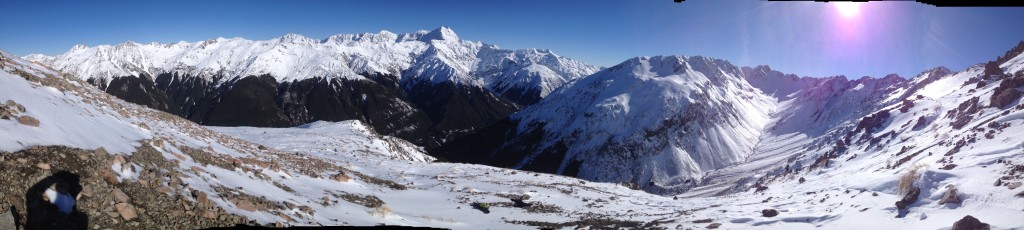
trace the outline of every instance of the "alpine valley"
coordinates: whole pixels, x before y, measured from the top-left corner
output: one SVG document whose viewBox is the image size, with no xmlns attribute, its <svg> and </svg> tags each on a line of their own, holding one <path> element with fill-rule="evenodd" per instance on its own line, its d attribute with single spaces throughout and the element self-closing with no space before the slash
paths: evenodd
<svg viewBox="0 0 1024 230">
<path fill-rule="evenodd" d="M 609 68 L 593 66 L 540 49 L 506 50 L 494 45 L 463 40 L 448 27 L 403 34 L 388 32 L 336 35 L 320 40 L 293 34 L 265 41 L 220 38 L 196 42 L 76 46 L 60 56 L 30 55 L 19 57 L 0 52 L 0 165 L 8 175 L 0 176 L 0 205 L 29 211 L 18 223 L 45 229 L 59 223 L 88 228 L 199 228 L 240 224 L 286 226 L 333 225 L 402 225 L 461 229 L 608 228 L 671 229 L 815 229 L 889 228 L 938 229 L 977 220 L 997 229 L 1024 228 L 1024 56 L 1024 41 L 994 60 L 957 71 L 938 66 L 914 76 L 859 77 L 833 76 L 803 77 L 762 66 L 744 67 L 710 57 L 675 55 L 631 58 Z M 29 186 L 62 169 L 77 175 L 81 186 L 68 189 Z M 47 204 L 61 207 L 61 195 L 72 197 L 73 210 L 90 221 L 49 220 Z"/>
</svg>

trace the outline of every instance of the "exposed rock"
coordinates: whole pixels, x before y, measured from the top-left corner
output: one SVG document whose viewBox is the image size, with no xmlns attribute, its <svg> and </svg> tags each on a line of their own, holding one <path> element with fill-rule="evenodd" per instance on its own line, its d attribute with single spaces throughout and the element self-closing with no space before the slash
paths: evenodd
<svg viewBox="0 0 1024 230">
<path fill-rule="evenodd" d="M 777 210 L 773 209 L 765 209 L 761 211 L 763 217 L 774 217 L 778 215 L 779 213 Z"/>
<path fill-rule="evenodd" d="M 119 182 L 116 176 L 112 171 L 108 170 L 104 170 L 103 173 L 103 177 L 106 182 L 112 185 L 114 185 L 118 183 Z"/>
<path fill-rule="evenodd" d="M 705 228 L 710 229 L 716 229 L 720 227 L 722 225 L 719 223 L 713 223 L 709 225 Z"/>
<path fill-rule="evenodd" d="M 122 203 L 129 202 L 130 198 L 127 194 L 122 191 L 122 190 L 116 188 L 111 191 L 111 196 L 113 196 L 118 203 Z"/>
<path fill-rule="evenodd" d="M 210 219 L 215 219 L 217 218 L 217 214 L 215 212 L 208 210 L 206 210 L 202 212 L 202 216 L 205 218 Z"/>
<path fill-rule="evenodd" d="M 126 220 L 131 220 L 137 218 L 136 208 L 132 205 L 128 203 L 119 203 L 115 205 L 115 206 L 120 216 Z"/>
<path fill-rule="evenodd" d="M 247 211 L 253 212 L 256 211 L 256 207 L 255 206 L 252 202 L 247 200 L 241 199 L 236 202 L 236 206 L 240 209 Z"/>
<path fill-rule="evenodd" d="M 36 164 L 36 167 L 43 170 L 50 170 L 51 168 L 50 164 L 46 163 L 40 163 Z"/>
<path fill-rule="evenodd" d="M 997 179 L 997 180 L 994 184 L 994 186 L 1001 186 L 1003 184 L 1001 179 Z"/>
<path fill-rule="evenodd" d="M 939 202 L 939 204 L 956 203 L 960 203 L 961 201 L 957 193 L 957 189 L 951 186 L 950 185 L 948 189 L 946 192 L 942 197 Z"/>
<path fill-rule="evenodd" d="M 351 177 L 350 177 L 343 172 L 339 172 L 339 173 L 332 176 L 331 178 L 334 180 L 341 182 L 347 182 L 351 180 Z"/>
<path fill-rule="evenodd" d="M 1022 184 L 1022 182 L 1012 182 L 1007 184 L 1007 187 L 1012 190 L 1013 189 L 1015 189 L 1021 186 Z"/>
<path fill-rule="evenodd" d="M 204 192 L 196 190 L 195 189 L 192 193 L 192 194 L 196 201 L 198 207 L 205 208 L 207 208 L 212 207 L 212 203 Z"/>
<path fill-rule="evenodd" d="M 912 204 L 918 200 L 918 197 L 920 193 L 920 188 L 916 187 L 912 187 L 907 193 L 901 200 L 896 202 L 895 204 L 898 209 L 905 209 L 911 204 Z"/>
<path fill-rule="evenodd" d="M 952 230 L 982 230 L 982 229 L 986 230 L 991 229 L 989 225 L 980 221 L 980 220 L 969 215 L 967 215 L 953 224 Z"/>
<path fill-rule="evenodd" d="M 802 177 L 801 178 L 800 177 L 798 181 L 799 183 L 803 183 L 807 180 L 806 179 Z"/>
<path fill-rule="evenodd" d="M 29 116 L 21 116 L 19 117 L 18 118 L 18 122 L 23 125 L 29 126 L 38 127 L 40 124 L 39 120 Z"/>
<path fill-rule="evenodd" d="M 259 145 L 258 148 L 260 150 L 265 150 L 269 149 L 267 147 L 263 145 Z"/>
</svg>

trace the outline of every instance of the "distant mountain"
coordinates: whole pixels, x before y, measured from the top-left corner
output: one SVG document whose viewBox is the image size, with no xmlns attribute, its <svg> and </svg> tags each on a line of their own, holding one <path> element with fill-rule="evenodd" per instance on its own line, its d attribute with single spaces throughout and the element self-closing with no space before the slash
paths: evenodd
<svg viewBox="0 0 1024 230">
<path fill-rule="evenodd" d="M 533 104 L 566 82 L 595 72 L 599 68 L 557 55 L 545 49 L 505 50 L 493 45 L 461 40 L 450 28 L 442 27 L 435 30 L 403 34 L 389 32 L 335 35 L 320 41 L 295 34 L 264 41 L 253 41 L 240 38 L 220 38 L 199 42 L 181 42 L 170 44 L 128 42 L 114 46 L 104 45 L 89 47 L 79 45 L 59 56 L 27 55 L 26 59 L 45 64 L 57 70 L 86 80 L 112 94 L 126 100 L 176 114 L 202 124 L 230 126 L 293 126 L 317 120 L 335 121 L 357 119 L 366 122 L 380 132 L 401 137 L 428 146 L 503 118 L 525 105 Z"/>
<path fill-rule="evenodd" d="M 502 121 L 450 142 L 433 151 L 435 155 L 452 160 L 568 175 L 596 181 L 624 183 L 653 193 L 707 195 L 730 193 L 768 184 L 777 177 L 807 170 L 840 167 L 855 158 L 871 156 L 873 170 L 899 170 L 916 161 L 953 165 L 956 152 L 973 151 L 966 155 L 981 154 L 994 146 L 1013 148 L 1022 140 L 1003 130 L 1020 124 L 1021 94 L 1024 83 L 1024 55 L 1017 56 L 955 72 L 940 67 L 926 71 L 910 80 L 894 75 L 878 78 L 864 77 L 853 81 L 843 76 L 820 78 L 800 77 L 775 71 L 766 66 L 736 67 L 726 61 L 701 57 L 667 56 L 634 58 L 567 84 L 547 97 Z M 980 141 L 981 136 L 1002 142 Z"/>
</svg>

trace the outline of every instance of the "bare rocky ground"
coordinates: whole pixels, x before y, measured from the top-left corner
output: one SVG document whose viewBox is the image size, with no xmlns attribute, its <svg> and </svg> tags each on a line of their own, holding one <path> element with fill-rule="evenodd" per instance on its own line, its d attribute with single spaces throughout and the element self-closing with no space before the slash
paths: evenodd
<svg viewBox="0 0 1024 230">
<path fill-rule="evenodd" d="M 187 185 L 182 184 L 179 173 L 165 168 L 174 164 L 155 152 L 149 145 L 141 147 L 133 156 L 110 155 L 102 151 L 89 151 L 58 146 L 36 147 L 12 153 L 0 153 L 0 171 L 9 172 L 0 174 L 0 191 L 0 207 L 13 207 L 17 212 L 19 228 L 30 227 L 46 229 L 56 228 L 91 229 L 175 229 L 232 226 L 236 224 L 252 224 L 244 217 L 227 213 L 210 203 L 208 199 L 182 195 L 191 193 Z M 82 219 L 64 219 L 62 213 L 56 212 L 55 207 L 37 196 L 43 195 L 29 188 L 46 182 L 55 175 L 68 173 L 79 180 L 57 177 L 72 188 L 67 192 L 78 199 L 72 215 L 86 217 Z M 119 182 L 111 169 L 111 163 L 121 160 L 148 166 L 135 181 L 126 180 Z M 207 196 L 200 193 L 195 195 Z"/>
</svg>

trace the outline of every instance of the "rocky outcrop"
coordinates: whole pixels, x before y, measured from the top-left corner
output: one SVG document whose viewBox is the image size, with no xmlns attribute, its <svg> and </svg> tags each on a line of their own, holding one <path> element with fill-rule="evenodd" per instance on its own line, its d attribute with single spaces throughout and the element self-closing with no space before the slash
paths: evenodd
<svg viewBox="0 0 1024 230">
<path fill-rule="evenodd" d="M 920 188 L 916 187 L 913 187 L 909 189 L 909 190 L 904 196 L 903 198 L 895 203 L 896 207 L 901 210 L 905 209 L 910 205 L 917 201 L 919 197 L 920 193 Z"/>
<path fill-rule="evenodd" d="M 946 193 L 942 196 L 939 202 L 939 204 L 957 203 L 961 203 L 961 198 L 959 197 L 958 192 L 956 188 L 952 186 L 948 186 L 947 189 Z"/>
<path fill-rule="evenodd" d="M 952 227 L 952 230 L 986 230 L 990 229 L 989 224 L 984 223 L 972 216 L 968 215 L 955 222 Z"/>
</svg>

